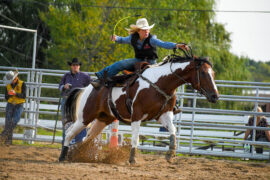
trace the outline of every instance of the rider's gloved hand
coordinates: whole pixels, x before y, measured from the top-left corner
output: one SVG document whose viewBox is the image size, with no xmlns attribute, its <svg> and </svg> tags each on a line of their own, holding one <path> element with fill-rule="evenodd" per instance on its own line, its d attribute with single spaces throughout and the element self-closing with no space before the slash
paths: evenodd
<svg viewBox="0 0 270 180">
<path fill-rule="evenodd" d="M 183 44 L 176 44 L 176 48 L 183 49 L 183 50 L 187 50 L 188 52 L 189 48 L 187 45 Z"/>
<path fill-rule="evenodd" d="M 109 38 L 111 38 L 111 41 L 116 41 L 117 36 L 115 35 L 113 35 Z"/>
</svg>

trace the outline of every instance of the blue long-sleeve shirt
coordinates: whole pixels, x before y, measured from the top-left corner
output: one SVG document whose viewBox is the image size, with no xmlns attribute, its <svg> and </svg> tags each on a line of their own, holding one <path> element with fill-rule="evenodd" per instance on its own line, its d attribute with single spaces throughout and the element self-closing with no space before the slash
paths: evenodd
<svg viewBox="0 0 270 180">
<path fill-rule="evenodd" d="M 176 43 L 169 42 L 165 42 L 159 39 L 157 39 L 156 35 L 152 35 L 152 38 L 150 40 L 150 44 L 154 47 L 159 46 L 157 47 L 161 47 L 167 49 L 172 49 L 176 47 Z M 131 41 L 132 35 L 130 35 L 126 37 L 116 36 L 116 42 L 122 44 L 131 44 Z M 137 43 L 137 47 L 140 49 L 141 48 L 143 44 L 145 39 L 142 41 L 138 40 Z"/>
<path fill-rule="evenodd" d="M 75 74 L 72 74 L 70 71 L 63 76 L 59 85 L 59 89 L 61 92 L 62 96 L 66 96 L 68 93 L 68 91 L 64 90 L 64 86 L 67 82 L 68 83 L 72 85 L 72 88 L 70 89 L 79 88 L 85 87 L 89 85 L 91 81 L 91 79 L 89 75 L 83 72 L 79 72 Z"/>
</svg>

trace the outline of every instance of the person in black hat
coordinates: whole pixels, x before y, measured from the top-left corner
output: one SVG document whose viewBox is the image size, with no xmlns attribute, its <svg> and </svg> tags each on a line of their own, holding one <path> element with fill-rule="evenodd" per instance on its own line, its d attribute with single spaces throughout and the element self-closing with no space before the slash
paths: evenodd
<svg viewBox="0 0 270 180">
<path fill-rule="evenodd" d="M 63 144 L 65 137 L 65 131 L 64 124 L 65 120 L 64 111 L 64 105 L 69 92 L 73 89 L 76 88 L 82 88 L 87 86 L 90 84 L 91 80 L 90 76 L 86 73 L 82 72 L 80 72 L 80 67 L 82 64 L 77 58 L 73 58 L 71 62 L 67 62 L 70 67 L 70 72 L 67 73 L 63 76 L 59 85 L 59 89 L 61 92 L 62 99 L 61 104 L 61 110 L 63 129 L 63 139 L 62 144 Z M 81 142 L 86 135 L 86 131 L 85 128 L 82 132 L 77 135 L 73 141 L 73 143 Z"/>
</svg>

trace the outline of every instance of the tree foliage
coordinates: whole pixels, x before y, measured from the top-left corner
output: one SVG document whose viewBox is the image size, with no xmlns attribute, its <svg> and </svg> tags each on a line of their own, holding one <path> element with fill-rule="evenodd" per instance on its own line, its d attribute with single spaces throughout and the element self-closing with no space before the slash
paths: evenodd
<svg viewBox="0 0 270 180">
<path fill-rule="evenodd" d="M 156 23 L 151 33 L 156 34 L 158 38 L 165 41 L 178 42 L 184 42 L 191 45 L 196 56 L 209 56 L 215 65 L 214 68 L 216 72 L 217 79 L 238 80 L 246 80 L 250 74 L 243 66 L 245 62 L 229 52 L 230 46 L 230 34 L 225 30 L 223 25 L 219 24 L 214 21 L 215 14 L 211 12 L 183 11 L 178 11 L 175 9 L 213 9 L 214 5 L 214 0 L 206 0 L 196 1 L 180 0 L 146 1 L 138 0 L 134 1 L 128 0 L 114 0 L 84 1 L 80 0 L 78 1 L 55 1 L 63 3 L 59 5 L 53 4 L 49 7 L 49 11 L 41 13 L 41 18 L 49 27 L 52 38 L 48 49 L 45 50 L 49 64 L 48 68 L 66 68 L 65 62 L 76 56 L 83 62 L 82 70 L 91 71 L 97 71 L 118 60 L 134 57 L 134 53 L 131 46 L 113 43 L 109 40 L 114 26 L 118 20 L 124 17 L 139 14 L 147 18 L 150 24 Z M 119 24 L 116 29 L 116 34 L 122 36 L 128 36 L 126 29 L 131 24 L 136 23 L 136 18 L 131 17 Z M 159 48 L 158 51 L 160 61 L 166 54 L 173 53 L 168 50 Z M 109 7 L 125 7 L 123 8 L 107 8 Z"/>
<path fill-rule="evenodd" d="M 37 45 L 37 49 L 36 60 L 37 64 L 36 67 L 42 67 L 46 62 L 46 58 L 44 52 L 41 50 L 47 48 L 47 40 L 50 39 L 49 33 L 47 27 L 46 29 L 45 24 L 39 17 L 39 12 L 46 11 L 47 13 L 49 3 L 45 0 L 41 3 L 36 2 L 32 1 L 15 1 L 7 0 L 0 2 L 0 25 L 13 26 L 21 28 L 33 29 L 38 30 Z M 27 67 L 32 67 L 33 43 L 33 33 L 0 28 L 0 60 L 2 66 Z"/>
<path fill-rule="evenodd" d="M 184 10 L 207 9 L 213 9 L 215 2 L 214 0 L 195 0 L 191 1 L 185 0 L 150 0 L 148 1 L 140 0 L 53 0 L 35 1 L 31 0 L 13 1 L 1 1 L 0 12 L 0 24 L 34 29 L 38 29 L 37 59 L 37 63 L 36 67 L 55 69 L 68 69 L 66 62 L 77 56 L 83 63 L 82 70 L 87 71 L 97 71 L 119 60 L 134 57 L 134 53 L 132 47 L 128 45 L 116 44 L 110 41 L 110 37 L 117 21 L 125 17 L 139 14 L 147 18 L 150 24 L 156 23 L 151 33 L 156 34 L 158 38 L 165 41 L 178 42 L 184 42 L 191 45 L 196 56 L 209 56 L 214 65 L 214 69 L 216 73 L 216 79 L 269 81 L 265 75 L 269 73 L 269 64 L 265 63 L 258 63 L 243 57 L 238 57 L 230 52 L 230 33 L 227 32 L 222 24 L 217 23 L 214 18 L 216 13 L 207 11 L 186 11 Z M 1 36 L 0 39 L 0 55 L 1 65 L 10 66 L 31 67 L 33 46 L 33 35 L 30 33 L 0 29 Z M 130 17 L 119 24 L 116 28 L 116 34 L 122 36 L 128 36 L 126 29 L 131 24 L 135 24 L 137 19 L 134 17 Z M 158 51 L 160 61 L 173 51 L 159 48 Z M 254 74 L 258 70 L 263 72 Z"/>
<path fill-rule="evenodd" d="M 252 75 L 250 79 L 251 81 L 260 82 L 270 82 L 270 61 L 263 63 L 265 62 L 257 62 L 253 60 L 248 59 L 250 58 L 245 58 L 247 63 L 246 62 L 246 67 L 250 72 Z"/>
</svg>

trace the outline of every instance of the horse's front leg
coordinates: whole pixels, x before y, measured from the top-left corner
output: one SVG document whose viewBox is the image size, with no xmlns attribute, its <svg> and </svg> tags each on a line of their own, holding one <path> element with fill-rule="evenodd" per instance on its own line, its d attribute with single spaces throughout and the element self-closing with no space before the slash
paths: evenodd
<svg viewBox="0 0 270 180">
<path fill-rule="evenodd" d="M 77 121 L 71 126 L 67 129 L 64 143 L 59 159 L 60 162 L 66 160 L 69 147 L 70 142 L 74 137 L 76 135 L 86 127 L 83 123 L 78 120 L 79 121 Z"/>
<path fill-rule="evenodd" d="M 130 154 L 130 158 L 129 160 L 130 164 L 135 164 L 136 162 L 136 158 L 135 158 L 136 156 L 137 148 L 139 141 L 139 130 L 141 122 L 141 120 L 137 121 L 135 121 L 131 123 L 132 132 L 132 136 L 131 143 L 132 146 Z"/>
<path fill-rule="evenodd" d="M 166 160 L 169 162 L 171 162 L 176 153 L 176 133 L 175 135 L 176 130 L 174 125 L 173 122 L 173 113 L 172 111 L 168 111 L 160 116 L 159 121 L 165 128 L 167 128 L 170 134 L 170 141 L 169 150 L 167 154 L 166 155 Z"/>
</svg>

